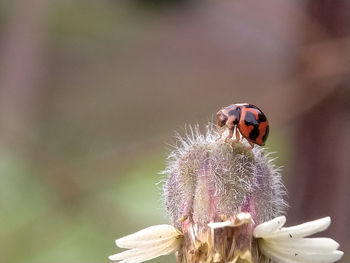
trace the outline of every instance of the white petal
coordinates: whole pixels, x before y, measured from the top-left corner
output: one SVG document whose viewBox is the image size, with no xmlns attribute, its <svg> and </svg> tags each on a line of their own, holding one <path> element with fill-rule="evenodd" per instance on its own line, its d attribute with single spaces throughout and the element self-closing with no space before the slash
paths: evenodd
<svg viewBox="0 0 350 263">
<path fill-rule="evenodd" d="M 301 224 L 296 226 L 290 227 L 282 228 L 278 231 L 272 232 L 274 233 L 264 235 L 263 238 L 267 240 L 269 239 L 280 240 L 291 239 L 296 238 L 300 238 L 314 234 L 323 231 L 329 227 L 331 221 L 330 217 L 326 217 L 320 219 Z"/>
<path fill-rule="evenodd" d="M 117 246 L 123 248 L 132 248 L 144 246 L 151 246 L 153 242 L 161 240 L 165 240 L 177 237 L 181 235 L 180 231 L 170 225 L 164 225 L 158 225 L 149 227 L 145 229 L 139 231 L 133 234 L 120 238 L 115 241 Z"/>
<path fill-rule="evenodd" d="M 138 249 L 129 249 L 131 250 L 127 250 L 120 253 L 109 256 L 109 259 L 113 261 L 117 261 L 124 260 L 133 256 L 135 256 L 135 257 L 143 254 L 145 251 Z"/>
<path fill-rule="evenodd" d="M 213 229 L 222 228 L 226 227 L 233 226 L 232 222 L 229 220 L 222 222 L 214 222 L 208 223 L 208 226 Z"/>
<path fill-rule="evenodd" d="M 128 263 L 137 263 L 149 260 L 163 255 L 167 255 L 176 251 L 179 249 L 180 242 L 173 242 L 172 244 L 164 248 L 160 248 L 153 251 L 151 250 L 145 251 L 145 253 L 141 256 L 132 258 L 127 260 Z"/>
<path fill-rule="evenodd" d="M 263 240 L 259 240 L 259 248 L 262 253 L 269 258 L 276 262 L 281 263 L 301 263 L 301 261 L 291 258 L 287 257 L 281 253 L 273 247 L 269 247 L 267 243 Z"/>
<path fill-rule="evenodd" d="M 307 251 L 300 249 L 296 250 L 288 247 L 282 247 L 277 245 L 271 244 L 273 243 L 266 241 L 262 240 L 258 242 L 261 250 L 266 256 L 270 255 L 272 259 L 276 260 L 279 262 L 300 262 L 307 263 L 311 262 L 316 263 L 329 263 L 334 262 L 338 260 L 343 256 L 343 252 L 337 250 L 329 251 L 324 251 L 316 250 L 313 252 Z"/>
<path fill-rule="evenodd" d="M 269 240 L 268 242 L 272 245 L 276 247 L 284 248 L 288 249 L 292 249 L 296 251 L 318 252 L 316 251 L 325 252 L 334 251 L 338 249 L 339 248 L 339 244 L 335 241 L 333 239 L 327 238 L 300 238 L 302 239 L 297 239 L 282 241 L 275 241 Z"/>
<path fill-rule="evenodd" d="M 253 220 L 251 214 L 249 213 L 243 212 L 239 212 L 241 213 L 237 214 L 234 224 L 234 226 L 239 226 L 243 224 L 246 224 L 253 223 Z"/>
<path fill-rule="evenodd" d="M 108 258 L 113 261 L 118 261 L 122 263 L 139 263 L 144 261 L 149 260 L 162 255 L 170 254 L 178 249 L 182 241 L 182 233 L 178 230 L 172 226 L 168 225 L 160 225 L 156 226 L 152 226 L 142 230 L 135 233 L 116 240 L 116 244 L 120 247 L 127 248 L 131 249 L 111 256 Z"/>
<path fill-rule="evenodd" d="M 253 221 L 250 213 L 243 212 L 239 212 L 241 213 L 238 213 L 234 221 L 228 220 L 227 220 L 223 222 L 214 222 L 208 223 L 208 226 L 212 229 L 222 228 L 227 227 L 236 227 L 245 224 L 253 223 Z"/>
<path fill-rule="evenodd" d="M 321 219 L 316 220 L 291 227 L 281 227 L 285 222 L 285 218 L 281 221 L 277 220 L 277 218 L 257 226 L 253 233 L 255 238 L 259 238 L 258 241 L 260 251 L 266 256 L 279 263 L 331 263 L 339 260 L 343 256 L 343 252 L 338 250 L 340 244 L 329 238 L 306 238 L 306 236 L 325 230 L 330 224 L 330 217 L 326 217 Z"/>
<path fill-rule="evenodd" d="M 135 248 L 127 250 L 109 257 L 111 258 L 110 259 L 115 261 L 120 260 L 124 260 L 132 257 L 136 257 L 141 256 L 146 253 L 148 253 L 151 251 L 158 251 L 172 246 L 175 240 L 170 239 L 170 240 L 167 241 L 162 243 L 159 243 L 158 246 L 148 247 Z"/>
<path fill-rule="evenodd" d="M 263 223 L 255 227 L 254 231 L 253 232 L 254 237 L 258 238 L 263 237 L 266 235 L 273 233 L 284 225 L 286 221 L 286 217 L 285 216 L 281 216 L 268 221 Z"/>
<path fill-rule="evenodd" d="M 252 221 L 252 217 L 250 213 L 245 212 L 241 212 L 237 214 L 236 219 L 236 220 L 243 221 L 248 223 Z"/>
<path fill-rule="evenodd" d="M 306 263 L 310 262 L 325 263 L 332 263 L 337 261 L 342 257 L 344 253 L 342 251 L 336 250 L 336 251 L 320 253 L 303 253 L 297 256 L 301 262 L 305 262 Z"/>
<path fill-rule="evenodd" d="M 118 241 L 117 246 L 119 243 L 119 247 L 124 248 L 130 248 L 128 249 L 137 248 L 141 249 L 144 248 L 151 248 L 155 246 L 159 246 L 160 245 L 168 242 L 174 240 L 172 239 L 180 238 L 181 235 L 176 235 L 178 236 L 173 236 L 165 238 L 156 239 L 152 240 L 153 239 L 147 240 L 138 240 L 128 241 L 126 247 L 125 243 L 122 247 Z"/>
<path fill-rule="evenodd" d="M 113 261 L 120 261 L 124 263 L 137 263 L 149 260 L 157 257 L 160 256 L 169 254 L 178 250 L 179 246 L 181 242 L 181 239 L 174 239 L 157 246 L 150 248 L 138 248 L 129 250 L 110 256 L 109 259 Z"/>
</svg>

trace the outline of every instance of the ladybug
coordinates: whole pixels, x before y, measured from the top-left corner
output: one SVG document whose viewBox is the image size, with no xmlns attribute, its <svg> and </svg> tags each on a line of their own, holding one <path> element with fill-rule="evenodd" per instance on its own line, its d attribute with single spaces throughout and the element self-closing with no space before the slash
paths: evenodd
<svg viewBox="0 0 350 263">
<path fill-rule="evenodd" d="M 263 112 L 256 106 L 251 104 L 245 103 L 240 103 L 236 104 L 233 104 L 223 108 L 217 112 L 217 119 L 218 131 L 220 135 L 220 139 L 224 130 L 219 128 L 226 126 L 229 130 L 229 135 L 226 137 L 225 142 L 232 138 L 234 133 L 234 129 L 236 128 L 236 141 L 240 141 L 240 133 L 248 141 L 252 149 L 256 143 L 261 146 L 265 145 L 269 132 L 269 124 L 267 119 Z"/>
</svg>

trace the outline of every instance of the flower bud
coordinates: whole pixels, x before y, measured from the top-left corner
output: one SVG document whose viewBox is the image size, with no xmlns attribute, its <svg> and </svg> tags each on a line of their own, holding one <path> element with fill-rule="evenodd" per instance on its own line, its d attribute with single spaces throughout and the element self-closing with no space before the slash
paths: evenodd
<svg viewBox="0 0 350 263">
<path fill-rule="evenodd" d="M 182 248 L 178 254 L 178 260 L 186 262 L 230 262 L 234 260 L 245 260 L 249 262 L 257 262 L 258 250 L 253 247 L 252 236 L 253 227 L 258 224 L 272 219 L 283 214 L 287 206 L 284 200 L 285 190 L 281 180 L 280 169 L 276 167 L 267 153 L 260 147 L 251 148 L 245 142 L 234 142 L 232 145 L 221 140 L 217 140 L 218 136 L 212 127 L 208 125 L 206 135 L 201 135 L 197 126 L 185 139 L 178 137 L 178 147 L 170 154 L 168 164 L 165 173 L 167 178 L 163 186 L 163 192 L 166 208 L 173 225 L 182 230 L 184 237 Z M 210 227 L 211 222 L 219 225 L 221 221 L 224 226 L 232 226 L 222 228 Z"/>
</svg>

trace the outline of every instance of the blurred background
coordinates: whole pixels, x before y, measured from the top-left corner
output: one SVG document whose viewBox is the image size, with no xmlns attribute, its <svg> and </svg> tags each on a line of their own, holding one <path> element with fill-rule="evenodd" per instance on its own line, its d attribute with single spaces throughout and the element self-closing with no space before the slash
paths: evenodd
<svg viewBox="0 0 350 263">
<path fill-rule="evenodd" d="M 350 242 L 350 0 L 269 1 L 247 0 L 223 1 L 195 0 L 0 0 L 0 263 L 96 263 L 109 262 L 107 256 L 118 252 L 113 239 L 151 225 L 168 222 L 159 194 L 160 171 L 165 167 L 166 157 L 174 143 L 174 130 L 183 134 L 185 125 L 198 123 L 204 126 L 215 114 L 220 107 L 239 102 L 248 102 L 259 106 L 269 118 L 271 130 L 266 147 L 275 154 L 277 164 L 284 167 L 283 175 L 289 194 L 288 225 L 331 215 L 333 222 L 327 233 L 341 244 L 341 250 L 349 252 L 341 262 L 349 262 Z M 158 258 L 152 262 L 175 262 L 173 256 Z"/>
</svg>

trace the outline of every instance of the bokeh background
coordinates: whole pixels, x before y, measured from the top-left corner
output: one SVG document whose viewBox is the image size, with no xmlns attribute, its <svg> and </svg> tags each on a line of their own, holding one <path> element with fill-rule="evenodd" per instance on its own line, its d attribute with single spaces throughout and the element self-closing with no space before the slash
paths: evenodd
<svg viewBox="0 0 350 263">
<path fill-rule="evenodd" d="M 271 129 L 266 148 L 275 152 L 276 162 L 284 167 L 283 175 L 289 194 L 288 225 L 328 215 L 334 220 L 326 234 L 340 242 L 342 251 L 350 252 L 350 0 L 267 1 L 249 0 L 222 1 L 196 0 L 0 0 L 0 263 L 96 263 L 109 262 L 107 256 L 118 251 L 113 239 L 151 225 L 168 222 L 162 206 L 158 182 L 174 141 L 174 130 L 183 134 L 186 125 L 198 123 L 203 126 L 212 119 L 219 108 L 237 102 L 248 102 L 259 106 L 269 118 Z M 152 262 L 176 262 L 172 256 L 158 258 Z M 341 262 L 350 262 L 348 254 Z"/>
</svg>

